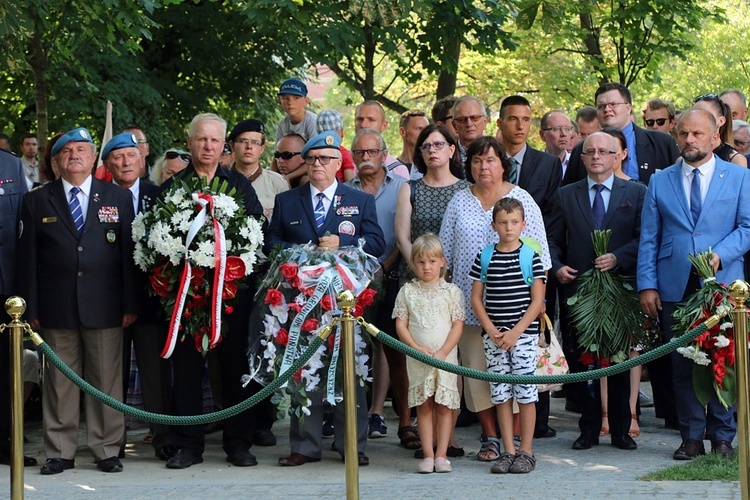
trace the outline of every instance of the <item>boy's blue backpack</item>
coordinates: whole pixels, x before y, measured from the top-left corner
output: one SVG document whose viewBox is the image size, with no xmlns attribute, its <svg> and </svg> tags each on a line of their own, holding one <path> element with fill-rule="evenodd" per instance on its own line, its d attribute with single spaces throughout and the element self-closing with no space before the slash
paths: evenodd
<svg viewBox="0 0 750 500">
<path fill-rule="evenodd" d="M 525 283 L 530 287 L 534 283 L 533 268 L 533 258 L 535 254 L 541 254 L 541 246 L 538 241 L 533 238 L 527 237 L 520 237 L 523 244 L 520 250 L 519 261 Z M 486 247 L 482 250 L 480 259 L 481 267 L 480 279 L 482 283 L 486 283 L 487 276 L 487 272 L 495 246 L 495 243 Z"/>
</svg>

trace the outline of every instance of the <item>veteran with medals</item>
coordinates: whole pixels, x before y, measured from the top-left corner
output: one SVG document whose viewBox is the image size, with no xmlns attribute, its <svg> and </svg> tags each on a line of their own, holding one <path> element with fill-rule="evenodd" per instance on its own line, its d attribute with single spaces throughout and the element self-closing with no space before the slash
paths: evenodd
<svg viewBox="0 0 750 500">
<path fill-rule="evenodd" d="M 359 191 L 337 182 L 335 175 L 341 165 L 340 138 L 335 132 L 326 131 L 310 139 L 301 152 L 308 170 L 309 183 L 276 196 L 273 213 L 264 250 L 267 254 L 277 245 L 286 248 L 296 244 L 316 243 L 321 250 L 334 250 L 342 246 L 357 246 L 360 239 L 364 239 L 364 251 L 371 255 L 381 255 L 385 249 L 384 236 L 378 223 L 374 197 L 370 194 Z M 278 460 L 281 466 L 296 466 L 320 460 L 322 453 L 322 435 L 323 399 L 321 395 L 309 395 L 313 401 L 310 414 L 302 422 L 296 417 L 291 417 L 290 434 L 291 454 Z M 363 387 L 358 387 L 357 431 L 358 437 L 358 460 L 360 465 L 366 465 L 370 462 L 365 453 L 368 425 L 367 406 Z M 335 431 L 334 446 L 343 456 L 344 446 L 343 403 L 334 407 Z"/>
<path fill-rule="evenodd" d="M 130 193 L 117 185 L 100 181 L 92 176 L 96 155 L 96 148 L 87 129 L 77 128 L 62 135 L 51 151 L 60 166 L 61 178 L 27 194 L 22 202 L 18 252 L 19 287 L 27 305 L 27 315 L 34 330 L 43 329 L 42 337 L 64 362 L 93 386 L 118 400 L 122 399 L 123 330 L 134 322 L 138 312 L 131 232 L 134 210 Z M 41 474 L 52 475 L 73 468 L 78 441 L 80 413 L 80 390 L 52 365 L 44 369 L 43 430 L 47 460 L 41 469 Z M 124 415 L 86 395 L 85 400 L 87 445 L 99 469 L 104 472 L 120 472 L 124 469 L 118 458 L 124 427 Z"/>
</svg>

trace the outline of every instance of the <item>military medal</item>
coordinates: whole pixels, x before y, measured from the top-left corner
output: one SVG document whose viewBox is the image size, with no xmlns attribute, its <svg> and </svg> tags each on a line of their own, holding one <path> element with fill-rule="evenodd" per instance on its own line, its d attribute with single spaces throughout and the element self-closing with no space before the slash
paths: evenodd
<svg viewBox="0 0 750 500">
<path fill-rule="evenodd" d="M 354 224 L 350 221 L 344 221 L 339 224 L 338 229 L 339 234 L 352 235 L 356 234 L 355 233 L 355 228 Z"/>
<path fill-rule="evenodd" d="M 116 235 L 114 230 L 108 230 L 106 234 L 106 238 L 109 243 L 114 243 L 116 240 Z"/>
</svg>

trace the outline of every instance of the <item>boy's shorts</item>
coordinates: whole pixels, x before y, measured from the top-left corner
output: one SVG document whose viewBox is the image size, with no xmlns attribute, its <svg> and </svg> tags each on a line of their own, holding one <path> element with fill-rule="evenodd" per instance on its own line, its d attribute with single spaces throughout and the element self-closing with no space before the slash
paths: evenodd
<svg viewBox="0 0 750 500">
<path fill-rule="evenodd" d="M 490 373 L 521 375 L 535 375 L 537 359 L 538 334 L 522 334 L 512 349 L 508 352 L 496 345 L 484 331 L 483 339 L 488 368 Z M 538 399 L 537 385 L 531 384 L 515 384 L 490 382 L 492 404 L 502 404 L 514 397 L 519 404 L 526 404 L 535 403 Z"/>
</svg>

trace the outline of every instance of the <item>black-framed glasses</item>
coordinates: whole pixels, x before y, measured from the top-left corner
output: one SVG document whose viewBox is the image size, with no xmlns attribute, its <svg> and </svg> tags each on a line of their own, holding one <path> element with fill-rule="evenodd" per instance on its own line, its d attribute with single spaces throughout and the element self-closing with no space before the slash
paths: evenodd
<svg viewBox="0 0 750 500">
<path fill-rule="evenodd" d="M 301 152 L 297 152 L 285 151 L 281 152 L 277 151 L 273 155 L 275 159 L 281 158 L 285 160 L 289 160 L 295 156 L 301 154 Z"/>
<path fill-rule="evenodd" d="M 172 160 L 179 157 L 181 161 L 185 163 L 189 163 L 191 159 L 191 155 L 187 153 L 182 153 L 175 151 L 167 151 L 165 154 L 166 159 Z"/>
<path fill-rule="evenodd" d="M 718 94 L 712 93 L 707 93 L 709 94 L 705 94 L 697 96 L 693 101 L 693 103 L 696 103 L 700 101 L 721 101 L 721 100 Z"/>
<path fill-rule="evenodd" d="M 555 127 L 551 127 L 543 128 L 542 131 L 552 131 L 558 134 L 562 132 L 571 133 L 575 130 L 573 126 L 559 126 Z"/>
<path fill-rule="evenodd" d="M 448 143 L 444 141 L 438 141 L 431 143 L 424 143 L 418 148 L 424 153 L 428 153 L 433 147 L 437 151 L 442 150 Z"/>
<path fill-rule="evenodd" d="M 483 118 L 487 116 L 485 115 L 472 115 L 468 116 L 465 116 L 461 117 L 453 118 L 453 121 L 463 125 L 464 124 L 465 124 L 470 120 L 472 121 L 471 122 L 475 123 L 479 121 Z"/>
<path fill-rule="evenodd" d="M 662 126 L 667 122 L 668 118 L 660 118 L 656 119 L 644 119 L 644 123 L 649 127 L 653 127 L 655 123 L 659 126 Z"/>
<path fill-rule="evenodd" d="M 317 159 L 320 164 L 324 166 L 330 164 L 331 160 L 338 159 L 338 157 L 324 156 L 307 156 L 305 159 L 305 163 L 308 165 L 314 165 Z"/>
<path fill-rule="evenodd" d="M 356 149 L 351 151 L 353 156 L 359 158 L 363 158 L 365 154 L 366 153 L 367 153 L 369 157 L 373 157 L 377 155 L 384 150 L 382 149 Z"/>
<path fill-rule="evenodd" d="M 612 151 L 599 149 L 591 149 L 589 150 L 584 151 L 580 154 L 583 156 L 588 156 L 593 157 L 597 155 L 601 157 L 612 155 L 617 153 L 616 151 Z"/>
</svg>

